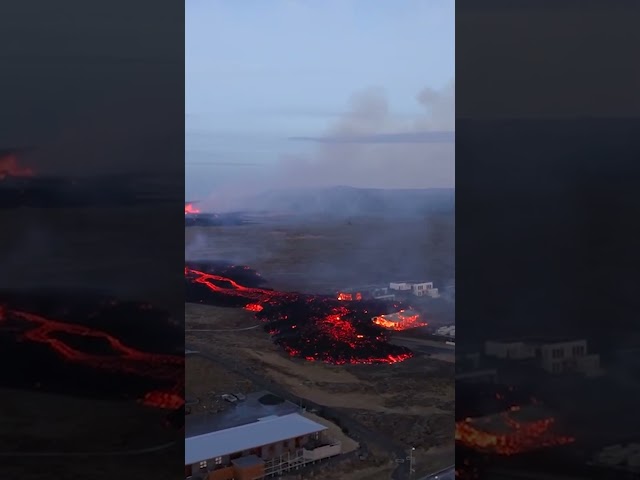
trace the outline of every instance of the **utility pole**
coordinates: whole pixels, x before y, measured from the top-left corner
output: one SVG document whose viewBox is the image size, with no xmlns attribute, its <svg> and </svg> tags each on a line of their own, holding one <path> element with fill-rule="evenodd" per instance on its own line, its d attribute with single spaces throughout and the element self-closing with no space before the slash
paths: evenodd
<svg viewBox="0 0 640 480">
<path fill-rule="evenodd" d="M 415 447 L 411 447 L 410 450 L 408 460 L 409 458 L 409 478 L 412 478 L 413 474 L 415 471 L 414 467 L 413 469 L 414 462 L 413 453 L 415 449 Z"/>
</svg>

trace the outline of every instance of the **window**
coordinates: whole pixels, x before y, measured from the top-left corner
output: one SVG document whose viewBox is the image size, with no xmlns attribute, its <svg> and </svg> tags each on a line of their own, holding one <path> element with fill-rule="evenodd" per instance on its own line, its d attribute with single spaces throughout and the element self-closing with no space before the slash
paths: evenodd
<svg viewBox="0 0 640 480">
<path fill-rule="evenodd" d="M 207 462 L 205 461 L 201 461 L 199 465 L 200 467 L 200 469 L 206 469 L 207 467 Z"/>
<path fill-rule="evenodd" d="M 221 465 L 222 463 L 222 457 L 216 457 L 215 460 L 215 464 L 217 465 Z"/>
<path fill-rule="evenodd" d="M 573 356 L 584 356 L 585 352 L 585 348 L 584 345 L 578 345 L 580 346 L 575 346 L 572 348 L 572 352 Z"/>
<path fill-rule="evenodd" d="M 560 373 L 561 369 L 561 367 L 559 363 L 555 362 L 552 365 L 552 373 Z"/>
<path fill-rule="evenodd" d="M 552 352 L 552 358 L 555 359 L 563 358 L 564 354 L 564 353 L 563 349 L 553 349 Z"/>
</svg>

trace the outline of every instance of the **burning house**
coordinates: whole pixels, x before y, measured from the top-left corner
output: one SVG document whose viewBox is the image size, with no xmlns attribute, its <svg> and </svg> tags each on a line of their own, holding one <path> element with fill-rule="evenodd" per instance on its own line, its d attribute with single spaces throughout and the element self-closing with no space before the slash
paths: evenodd
<svg viewBox="0 0 640 480">
<path fill-rule="evenodd" d="M 313 462 L 341 454 L 341 443 L 333 441 L 325 434 L 328 428 L 303 416 L 295 405 L 264 392 L 259 392 L 249 395 L 244 403 L 219 416 L 204 415 L 200 420 L 190 416 L 185 439 L 185 478 L 196 480 L 257 480 L 276 474 L 281 474 Z"/>
<path fill-rule="evenodd" d="M 380 315 L 373 318 L 373 323 L 389 330 L 400 331 L 420 327 L 427 326 L 427 323 L 421 320 L 421 316 L 413 310 L 409 309 L 386 315 Z"/>
<path fill-rule="evenodd" d="M 337 299 L 341 301 L 357 301 L 371 299 L 395 301 L 395 294 L 391 293 L 386 285 L 372 285 L 370 286 L 365 286 L 361 287 L 344 289 L 337 293 Z"/>
</svg>

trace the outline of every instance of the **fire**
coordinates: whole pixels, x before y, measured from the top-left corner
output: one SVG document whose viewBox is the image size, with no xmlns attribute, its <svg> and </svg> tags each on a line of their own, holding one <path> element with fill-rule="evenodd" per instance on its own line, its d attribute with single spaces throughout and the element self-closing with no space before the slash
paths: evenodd
<svg viewBox="0 0 640 480">
<path fill-rule="evenodd" d="M 337 296 L 337 299 L 341 301 L 354 301 L 354 300 L 358 301 L 362 300 L 362 294 L 358 292 L 354 294 L 350 293 L 339 292 Z"/>
<path fill-rule="evenodd" d="M 196 214 L 201 213 L 201 211 L 191 203 L 187 203 L 186 205 L 185 203 L 185 215 L 192 214 Z"/>
<path fill-rule="evenodd" d="M 289 355 L 311 361 L 319 361 L 335 364 L 397 363 L 409 358 L 413 355 L 407 348 L 389 344 L 386 332 L 371 322 L 372 315 L 385 313 L 386 303 L 373 301 L 347 305 L 333 297 L 284 292 L 246 285 L 263 282 L 259 276 L 246 267 L 224 266 L 194 266 L 185 267 L 188 301 L 240 307 L 255 313 L 257 318 L 264 321 L 266 330 Z"/>
<path fill-rule="evenodd" d="M 181 394 L 173 392 L 155 391 L 151 391 L 146 394 L 140 402 L 146 406 L 170 410 L 175 410 L 181 408 L 184 404 L 184 399 Z"/>
<path fill-rule="evenodd" d="M 153 379 L 163 384 L 172 385 L 170 392 L 148 392 L 142 400 L 143 404 L 160 408 L 174 409 L 179 407 L 184 401 L 181 395 L 183 388 L 184 357 L 166 354 L 144 352 L 126 345 L 117 338 L 105 332 L 85 326 L 46 318 L 41 315 L 0 305 L 0 321 L 16 321 L 25 325 L 27 329 L 22 333 L 23 339 L 47 346 L 65 361 L 82 365 L 98 370 Z M 105 353 L 92 353 L 83 351 L 62 339 L 64 338 L 90 338 L 103 340 L 110 350 Z"/>
<path fill-rule="evenodd" d="M 28 177 L 33 176 L 34 173 L 32 169 L 23 167 L 20 166 L 17 159 L 15 154 L 10 153 L 0 157 L 0 180 L 4 179 L 7 177 Z"/>
<path fill-rule="evenodd" d="M 473 419 L 469 418 L 456 423 L 455 440 L 475 450 L 507 456 L 518 454 L 546 447 L 564 445 L 574 442 L 574 438 L 567 436 L 560 436 L 553 433 L 552 428 L 555 423 L 555 419 L 550 417 L 527 421 L 517 420 L 517 415 L 522 409 L 515 405 L 507 411 L 495 416 L 485 418 Z M 491 432 L 491 426 L 502 433 Z M 499 421 L 499 425 L 494 424 Z"/>
<path fill-rule="evenodd" d="M 383 315 L 372 318 L 374 323 L 382 327 L 390 330 L 399 331 L 420 327 L 427 326 L 428 324 L 422 321 L 420 315 L 416 313 L 408 313 L 404 310 L 402 310 L 392 315 Z"/>
</svg>

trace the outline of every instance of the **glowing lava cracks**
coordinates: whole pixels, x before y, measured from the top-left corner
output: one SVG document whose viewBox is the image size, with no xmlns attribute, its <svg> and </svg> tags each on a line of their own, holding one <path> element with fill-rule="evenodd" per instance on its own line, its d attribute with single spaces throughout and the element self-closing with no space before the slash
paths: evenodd
<svg viewBox="0 0 640 480">
<path fill-rule="evenodd" d="M 154 379 L 163 384 L 173 385 L 167 390 L 149 391 L 142 400 L 143 405 L 169 409 L 178 409 L 184 404 L 183 389 L 184 357 L 144 352 L 125 345 L 118 339 L 104 332 L 80 325 L 55 321 L 33 313 L 15 310 L 0 306 L 0 322 L 19 321 L 26 323 L 29 328 L 23 334 L 24 339 L 46 345 L 66 361 L 109 372 Z M 109 346 L 111 351 L 107 354 L 100 354 L 83 352 L 60 339 L 61 334 L 77 337 L 89 337 L 105 341 Z"/>
<path fill-rule="evenodd" d="M 199 265 L 193 265 L 185 267 L 185 277 L 188 295 L 194 302 L 241 307 L 256 313 L 256 318 L 265 322 L 265 328 L 279 345 L 290 355 L 312 361 L 321 361 L 334 364 L 398 363 L 411 357 L 412 353 L 406 348 L 388 343 L 388 332 L 372 322 L 373 316 L 387 314 L 387 304 L 378 301 L 349 303 L 327 296 L 310 295 L 272 290 L 241 284 L 237 278 L 242 276 L 247 284 L 252 282 L 251 270 L 246 267 Z"/>
<path fill-rule="evenodd" d="M 508 411 L 495 415 L 478 418 L 470 418 L 456 423 L 455 439 L 468 447 L 478 451 L 508 456 L 535 450 L 542 448 L 569 444 L 575 440 L 571 437 L 557 435 L 551 430 L 556 420 L 552 417 L 537 414 L 534 407 L 523 407 L 513 406 Z"/>
</svg>

